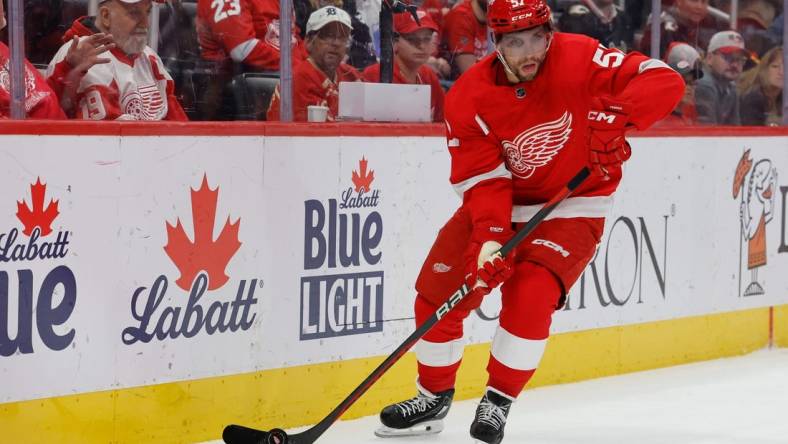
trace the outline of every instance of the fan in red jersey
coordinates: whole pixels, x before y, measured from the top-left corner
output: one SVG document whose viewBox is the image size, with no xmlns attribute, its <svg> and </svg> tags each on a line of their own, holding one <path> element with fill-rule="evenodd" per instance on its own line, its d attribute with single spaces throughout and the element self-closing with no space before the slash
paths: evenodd
<svg viewBox="0 0 788 444">
<path fill-rule="evenodd" d="M 66 117 L 59 105 L 57 96 L 43 77 L 28 60 L 24 60 L 25 91 L 24 100 L 25 114 L 31 118 L 48 119 L 65 119 Z M 11 71 L 10 64 L 10 49 L 0 40 L 0 119 L 7 119 L 11 113 L 11 96 L 10 75 Z M 7 23 L 2 2 L 0 0 L 0 30 L 4 29 Z"/>
<path fill-rule="evenodd" d="M 225 1 L 207 0 L 198 0 L 197 31 L 203 59 L 222 64 L 230 61 L 242 65 L 244 71 L 274 71 L 279 69 L 280 54 L 279 15 L 279 0 L 229 0 Z M 306 58 L 306 51 L 300 38 L 298 29 L 294 27 L 290 39 L 293 46 L 293 66 Z"/>
<path fill-rule="evenodd" d="M 490 0 L 487 21 L 493 33 L 496 51 L 479 61 L 458 79 L 446 96 L 445 107 L 448 147 L 451 157 L 451 181 L 463 203 L 439 233 L 416 282 L 415 318 L 417 326 L 433 315 L 452 291 L 466 282 L 474 288 L 465 299 L 441 319 L 415 346 L 418 363 L 418 396 L 382 409 L 379 437 L 439 432 L 454 395 L 456 373 L 462 358 L 463 320 L 480 304 L 484 296 L 501 283 L 502 307 L 487 366 L 489 378 L 469 433 L 484 443 L 501 443 L 509 409 L 538 366 L 548 338 L 553 312 L 564 304 L 567 293 L 592 258 L 603 232 L 605 219 L 622 175 L 622 163 L 630 157 L 630 147 L 624 136 L 628 130 L 644 130 L 671 112 L 683 94 L 683 78 L 665 64 L 636 52 L 625 54 L 586 36 L 556 32 L 551 24 L 551 11 L 543 0 Z M 590 166 L 594 173 L 504 259 L 495 252 L 584 166 Z"/>
<path fill-rule="evenodd" d="M 487 28 L 485 23 L 488 6 L 487 0 L 462 0 L 444 16 L 441 28 L 442 46 L 443 52 L 442 57 L 450 63 L 452 72 L 452 78 L 459 76 L 488 53 Z"/>
<path fill-rule="evenodd" d="M 328 107 L 327 120 L 334 121 L 338 113 L 339 83 L 361 81 L 361 75 L 356 69 L 344 62 L 350 43 L 352 27 L 350 14 L 335 6 L 326 6 L 315 11 L 310 15 L 306 27 L 306 41 L 310 57 L 296 67 L 293 74 L 293 121 L 308 121 L 308 106 L 315 105 Z M 268 109 L 267 121 L 280 121 L 280 108 L 281 100 L 279 84 L 277 85 Z"/>
<path fill-rule="evenodd" d="M 62 100 L 74 104 L 76 118 L 98 120 L 171 120 L 184 121 L 189 119 L 175 96 L 174 81 L 165 68 L 162 60 L 147 44 L 150 23 L 149 16 L 153 6 L 152 0 L 99 0 L 96 17 L 79 17 L 64 35 L 64 43 L 52 59 L 47 70 L 47 76 L 52 85 L 63 85 Z M 83 72 L 78 73 L 76 85 L 70 85 L 69 72 L 78 67 L 70 65 L 70 56 L 75 49 L 108 41 L 110 36 L 112 44 L 102 45 L 103 60 L 85 68 Z M 74 91 L 73 100 L 70 96 L 69 90 Z"/>
<path fill-rule="evenodd" d="M 394 29 L 398 35 L 394 42 L 395 62 L 393 68 L 393 83 L 400 84 L 425 84 L 431 86 L 431 112 L 432 120 L 441 123 L 444 119 L 443 111 L 444 93 L 437 75 L 428 63 L 433 47 L 435 36 L 439 30 L 438 26 L 424 10 L 418 9 L 419 24 L 410 13 L 396 14 L 394 18 Z M 378 63 L 366 68 L 363 73 L 364 79 L 369 82 L 379 82 L 381 65 Z"/>
</svg>

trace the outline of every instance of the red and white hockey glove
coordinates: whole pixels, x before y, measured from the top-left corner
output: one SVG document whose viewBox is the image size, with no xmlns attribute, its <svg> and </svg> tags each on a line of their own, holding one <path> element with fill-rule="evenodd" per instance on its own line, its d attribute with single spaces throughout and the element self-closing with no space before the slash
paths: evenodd
<svg viewBox="0 0 788 444">
<path fill-rule="evenodd" d="M 475 228 L 472 234 L 471 242 L 466 252 L 466 282 L 473 291 L 480 297 L 490 293 L 492 289 L 500 285 L 514 273 L 514 250 L 504 257 L 497 253 L 505 242 L 509 240 L 514 234 L 512 229 L 492 226 Z"/>
<path fill-rule="evenodd" d="M 590 163 L 592 172 L 606 180 L 610 179 L 609 173 L 611 169 L 619 166 L 631 156 L 631 149 L 625 138 L 626 125 L 629 119 L 630 104 L 606 97 L 598 97 L 592 99 L 588 117 L 589 122 L 588 141 L 590 152 Z"/>
</svg>

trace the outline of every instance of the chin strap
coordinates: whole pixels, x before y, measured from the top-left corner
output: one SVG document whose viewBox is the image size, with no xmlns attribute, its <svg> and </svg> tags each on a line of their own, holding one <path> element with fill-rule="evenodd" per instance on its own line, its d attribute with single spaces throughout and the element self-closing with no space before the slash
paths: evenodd
<svg viewBox="0 0 788 444">
<path fill-rule="evenodd" d="M 496 44 L 496 51 L 497 57 L 503 66 L 507 76 L 511 82 L 514 79 L 519 79 L 516 74 L 511 68 L 505 59 L 505 58 L 500 50 Z"/>
</svg>

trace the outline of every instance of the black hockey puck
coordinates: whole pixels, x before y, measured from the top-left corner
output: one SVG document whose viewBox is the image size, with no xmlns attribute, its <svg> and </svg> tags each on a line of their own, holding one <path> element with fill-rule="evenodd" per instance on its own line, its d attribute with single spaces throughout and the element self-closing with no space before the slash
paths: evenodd
<svg viewBox="0 0 788 444">
<path fill-rule="evenodd" d="M 288 437 L 286 432 L 280 429 L 277 428 L 270 430 L 265 444 L 288 444 Z"/>
</svg>

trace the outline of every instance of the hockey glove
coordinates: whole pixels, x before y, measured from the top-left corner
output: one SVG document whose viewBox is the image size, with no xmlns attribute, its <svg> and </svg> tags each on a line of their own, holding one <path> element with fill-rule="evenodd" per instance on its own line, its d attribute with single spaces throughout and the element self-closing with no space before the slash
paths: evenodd
<svg viewBox="0 0 788 444">
<path fill-rule="evenodd" d="M 510 239 L 514 234 L 511 229 L 493 226 L 475 228 L 472 233 L 471 242 L 466 252 L 466 282 L 472 290 L 482 296 L 489 294 L 492 289 L 500 285 L 514 273 L 514 250 L 504 257 L 497 253 L 504 243 Z"/>
<path fill-rule="evenodd" d="M 610 180 L 610 171 L 614 168 L 619 166 L 631 156 L 631 149 L 625 138 L 625 129 L 629 118 L 630 104 L 606 97 L 592 98 L 591 106 L 588 116 L 589 123 L 588 144 L 590 151 L 590 163 L 592 172 L 606 180 Z"/>
</svg>

